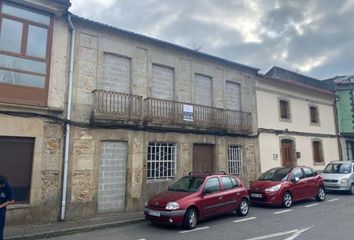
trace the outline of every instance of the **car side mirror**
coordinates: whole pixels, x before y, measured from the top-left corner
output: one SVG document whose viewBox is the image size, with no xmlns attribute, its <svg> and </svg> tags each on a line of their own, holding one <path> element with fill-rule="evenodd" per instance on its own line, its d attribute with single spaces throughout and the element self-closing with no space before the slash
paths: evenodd
<svg viewBox="0 0 354 240">
<path fill-rule="evenodd" d="M 318 172 L 314 172 L 314 176 L 316 176 L 320 174 Z"/>
<path fill-rule="evenodd" d="M 292 182 L 296 183 L 299 182 L 300 178 L 298 177 L 294 177 L 296 178 L 292 179 Z"/>
</svg>

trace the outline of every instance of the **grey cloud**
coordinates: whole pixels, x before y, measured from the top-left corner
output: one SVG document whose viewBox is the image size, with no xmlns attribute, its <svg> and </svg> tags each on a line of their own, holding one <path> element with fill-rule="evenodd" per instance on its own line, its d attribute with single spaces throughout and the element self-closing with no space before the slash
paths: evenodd
<svg viewBox="0 0 354 240">
<path fill-rule="evenodd" d="M 90 2 L 99 0 L 83 1 L 77 0 L 72 2 L 76 14 L 105 23 L 128 30 L 144 34 L 191 48 L 193 45 L 202 46 L 201 51 L 216 55 L 237 62 L 261 68 L 264 73 L 273 65 L 277 65 L 287 68 L 304 65 L 310 58 L 327 58 L 321 65 L 312 67 L 309 72 L 302 73 L 319 78 L 328 78 L 333 75 L 354 74 L 352 64 L 354 60 L 354 54 L 347 54 L 353 52 L 354 26 L 354 10 L 346 7 L 352 0 L 344 1 L 322 0 L 304 0 L 300 1 L 286 0 L 258 0 L 250 1 L 228 0 L 166 0 L 162 1 L 154 0 L 133 0 L 129 1 L 121 0 L 114 1 L 109 5 L 90 6 Z M 246 20 L 257 25 L 257 29 L 251 33 L 258 37 L 259 41 L 253 42 L 246 41 L 237 23 L 230 24 L 235 17 L 241 21 Z"/>
</svg>

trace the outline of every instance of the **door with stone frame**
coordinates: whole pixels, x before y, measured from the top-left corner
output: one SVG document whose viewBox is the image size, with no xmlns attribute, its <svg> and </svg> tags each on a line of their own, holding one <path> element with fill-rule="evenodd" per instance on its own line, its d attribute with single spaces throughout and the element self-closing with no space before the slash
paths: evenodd
<svg viewBox="0 0 354 240">
<path fill-rule="evenodd" d="M 214 170 L 214 145 L 208 144 L 194 144 L 193 147 L 193 171 L 196 172 L 213 172 Z"/>
<path fill-rule="evenodd" d="M 100 162 L 99 173 L 98 196 L 98 212 L 117 212 L 125 210 L 126 180 L 127 144 L 126 142 L 112 141 L 103 141 L 101 144 L 101 149 Z"/>
<path fill-rule="evenodd" d="M 281 152 L 282 166 L 285 167 L 292 167 L 295 165 L 294 162 L 295 157 L 294 156 L 294 145 L 292 140 L 285 139 L 281 141 Z"/>
</svg>

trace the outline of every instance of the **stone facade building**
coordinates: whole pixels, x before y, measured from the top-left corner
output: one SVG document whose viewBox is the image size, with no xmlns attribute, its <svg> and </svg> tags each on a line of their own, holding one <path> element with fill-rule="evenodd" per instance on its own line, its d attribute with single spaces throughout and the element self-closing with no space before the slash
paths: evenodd
<svg viewBox="0 0 354 240">
<path fill-rule="evenodd" d="M 69 1 L 27 0 L 21 1 L 1 1 L 0 64 L 0 174 L 6 175 L 13 187 L 17 204 L 8 207 L 7 219 L 9 224 L 18 224 L 48 221 L 56 221 L 59 211 L 61 193 L 63 128 L 57 119 L 65 119 L 65 98 L 67 75 L 67 64 L 69 33 L 66 18 L 67 10 L 70 5 Z"/>
<path fill-rule="evenodd" d="M 72 18 L 76 34 L 72 108 L 72 121 L 80 126 L 72 126 L 72 130 L 68 179 L 68 194 L 66 215 L 69 219 L 95 215 L 99 213 L 141 210 L 149 196 L 164 189 L 173 181 L 191 171 L 225 171 L 240 175 L 245 182 L 255 178 L 259 171 L 258 141 L 254 136 L 257 126 L 255 88 L 257 69 L 232 62 L 172 44 L 74 16 Z"/>
<path fill-rule="evenodd" d="M 145 202 L 151 195 L 166 188 L 171 182 L 191 171 L 224 171 L 239 175 L 246 184 L 260 173 L 257 132 L 256 97 L 256 80 L 258 69 L 232 62 L 162 41 L 112 27 L 68 14 L 69 0 L 11 0 L 1 2 L 0 73 L 0 174 L 6 174 L 15 191 L 16 204 L 9 207 L 7 224 L 11 225 L 90 217 L 103 213 L 142 210 Z"/>
</svg>

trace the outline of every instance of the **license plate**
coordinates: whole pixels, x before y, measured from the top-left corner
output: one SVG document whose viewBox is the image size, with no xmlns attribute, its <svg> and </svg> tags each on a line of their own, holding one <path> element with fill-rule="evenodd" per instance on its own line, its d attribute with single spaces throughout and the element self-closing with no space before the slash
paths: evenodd
<svg viewBox="0 0 354 240">
<path fill-rule="evenodd" d="M 151 210 L 147 213 L 149 213 L 149 215 L 153 216 L 160 217 L 160 212 L 155 211 L 151 211 Z"/>
<path fill-rule="evenodd" d="M 251 192 L 251 197 L 260 198 L 262 198 L 262 194 L 252 193 Z"/>
</svg>

